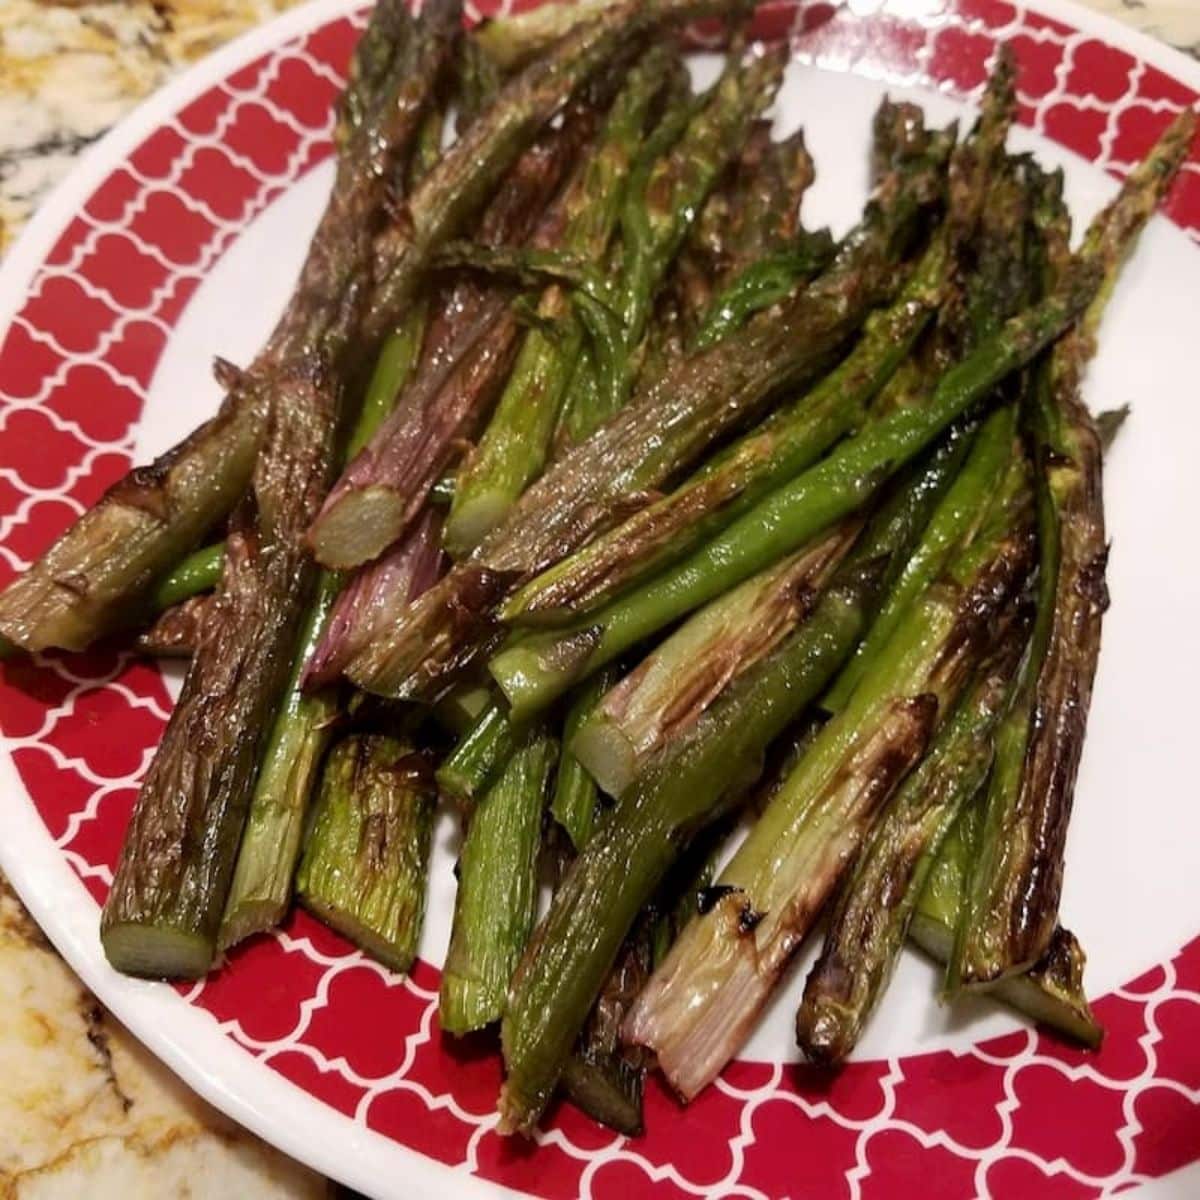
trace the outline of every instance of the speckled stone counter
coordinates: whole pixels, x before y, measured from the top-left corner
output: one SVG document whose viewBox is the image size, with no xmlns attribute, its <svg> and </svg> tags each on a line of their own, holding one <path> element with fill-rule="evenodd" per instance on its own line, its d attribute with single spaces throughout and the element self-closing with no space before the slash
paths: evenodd
<svg viewBox="0 0 1200 1200">
<path fill-rule="evenodd" d="M 0 878 L 0 1124 L 0 1195 L 4 1200 L 192 1197 L 201 1200 L 319 1197 L 329 1194 L 329 1185 L 236 1127 L 194 1097 L 101 1008 L 58 958 Z M 105 3 L 40 0 L 0 0 L 0 254 L 78 154 L 149 93 L 183 68 L 247 29 L 291 6 L 292 0 L 111 0 Z M 1200 0 L 1087 0 L 1090 5 L 1200 57 Z"/>
</svg>

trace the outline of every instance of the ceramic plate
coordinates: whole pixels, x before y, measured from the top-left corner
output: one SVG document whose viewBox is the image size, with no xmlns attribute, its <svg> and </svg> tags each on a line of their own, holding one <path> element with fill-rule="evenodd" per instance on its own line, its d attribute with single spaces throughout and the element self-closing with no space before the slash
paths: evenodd
<svg viewBox="0 0 1200 1200">
<path fill-rule="evenodd" d="M 955 1198 L 1093 1197 L 1140 1186 L 1153 1196 L 1200 1196 L 1200 1091 L 1200 944 L 1193 682 L 1200 673 L 1200 581 L 1194 521 L 1199 510 L 1200 161 L 1192 161 L 1120 285 L 1087 386 L 1093 407 L 1134 406 L 1108 468 L 1113 598 L 1069 849 L 1064 915 L 1090 953 L 1088 980 L 1108 1036 L 1099 1054 L 1082 1054 L 995 1007 L 940 1009 L 931 967 L 908 957 L 854 1062 L 829 1081 L 794 1063 L 789 1017 L 803 975 L 797 972 L 739 1060 L 685 1112 L 652 1082 L 644 1138 L 627 1141 L 559 1107 L 534 1145 L 503 1141 L 492 1130 L 501 1065 L 490 1047 L 455 1045 L 436 1026 L 436 991 L 453 898 L 449 825 L 439 829 L 431 909 L 419 966 L 407 980 L 374 965 L 305 915 L 237 952 L 203 984 L 179 988 L 124 979 L 107 968 L 97 935 L 97 918 L 137 787 L 167 720 L 177 679 L 113 649 L 6 665 L 0 690 L 2 825 L 0 862 L 46 932 L 105 1004 L 205 1097 L 289 1153 L 373 1196 L 447 1199 L 512 1191 L 548 1197 Z M 282 307 L 330 182 L 331 107 L 364 15 L 344 0 L 321 0 L 243 38 L 160 93 L 94 149 L 36 218 L 0 270 L 0 585 L 21 569 L 134 461 L 162 450 L 214 409 L 219 395 L 207 368 L 214 353 L 247 362 Z M 968 112 L 998 42 L 1011 41 L 1020 60 L 1021 125 L 1013 141 L 1066 168 L 1070 206 L 1082 223 L 1178 108 L 1197 100 L 1200 66 L 1073 6 L 972 0 L 861 2 L 767 6 L 763 31 L 792 39 L 796 54 L 776 110 L 781 131 L 803 124 L 820 172 L 804 216 L 843 232 L 865 197 L 870 115 L 884 91 L 920 100 L 937 122 Z"/>
</svg>

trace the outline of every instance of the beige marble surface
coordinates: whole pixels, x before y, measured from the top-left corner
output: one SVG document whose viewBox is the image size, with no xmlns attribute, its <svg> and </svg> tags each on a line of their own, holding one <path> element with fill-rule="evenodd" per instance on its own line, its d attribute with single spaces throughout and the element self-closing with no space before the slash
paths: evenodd
<svg viewBox="0 0 1200 1200">
<path fill-rule="evenodd" d="M 89 995 L 55 954 L 0 879 L 0 1078 L 0 1200 L 93 1200 L 178 1197 L 206 1200 L 319 1197 L 329 1194 L 326 1183 L 237 1128 L 195 1097 L 151 1058 Z M 111 0 L 103 3 L 39 0 L 0 0 L 0 253 L 48 191 L 69 169 L 76 154 L 174 73 L 235 35 L 290 6 L 293 0 Z M 1091 4 L 1200 57 L 1200 0 L 1087 0 Z"/>
</svg>

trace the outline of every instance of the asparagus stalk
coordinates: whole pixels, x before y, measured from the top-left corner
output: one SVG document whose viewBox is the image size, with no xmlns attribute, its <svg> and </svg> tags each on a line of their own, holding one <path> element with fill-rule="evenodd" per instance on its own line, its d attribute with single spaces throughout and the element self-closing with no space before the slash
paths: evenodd
<svg viewBox="0 0 1200 1200">
<path fill-rule="evenodd" d="M 943 374 L 927 406 L 896 411 L 836 448 L 826 459 L 769 495 L 700 549 L 650 582 L 559 633 L 537 635 L 516 643 L 490 660 L 489 669 L 511 703 L 515 718 L 521 720 L 542 709 L 565 690 L 640 640 L 791 551 L 865 503 L 887 475 L 915 455 L 947 427 L 991 393 L 997 383 L 1030 360 L 1071 322 L 1095 293 L 1095 272 L 1076 270 L 1058 291 L 1012 320 L 969 357 Z"/>
<path fill-rule="evenodd" d="M 495 636 L 490 611 L 517 578 L 537 573 L 621 518 L 622 510 L 643 505 L 645 491 L 680 473 L 734 423 L 751 419 L 774 393 L 810 379 L 896 283 L 896 260 L 909 244 L 918 216 L 936 201 L 945 146 L 938 139 L 920 159 L 904 167 L 894 187 L 885 188 L 832 267 L 778 315 L 766 314 L 750 323 L 743 338 L 727 340 L 688 360 L 650 387 L 582 445 L 569 452 L 519 499 L 509 516 L 471 557 L 416 603 L 388 637 L 366 650 L 350 668 L 349 675 L 362 688 L 399 698 L 435 694 L 463 664 L 475 660 Z"/>
<path fill-rule="evenodd" d="M 717 881 L 721 894 L 709 911 L 687 928 L 632 1009 L 623 1032 L 629 1041 L 652 1048 L 670 1085 L 688 1101 L 714 1078 L 737 1050 L 881 808 L 917 761 L 991 638 L 994 623 L 1021 584 L 1032 560 L 1031 500 L 1026 463 L 1016 460 L 977 540 L 962 551 L 916 605 L 842 712 L 825 726 Z"/>
<path fill-rule="evenodd" d="M 774 649 L 810 613 L 822 589 L 859 532 L 860 522 L 852 517 L 815 541 L 708 604 L 641 662 L 637 668 L 609 692 L 568 745 L 593 778 L 611 795 L 620 796 L 654 757 L 692 725 L 733 680 Z"/>
<path fill-rule="evenodd" d="M 561 623 L 611 600 L 617 593 L 674 561 L 722 530 L 773 489 L 814 463 L 838 438 L 863 419 L 872 398 L 904 358 L 940 303 L 947 262 L 943 238 L 936 238 L 894 306 L 868 317 L 863 335 L 846 359 L 809 393 L 777 413 L 664 498 L 641 509 L 623 523 L 525 584 L 501 609 L 502 619 L 514 623 Z"/>
<path fill-rule="evenodd" d="M 1038 612 L 1026 677 L 1012 712 L 998 735 L 997 764 L 987 798 L 987 817 L 950 968 L 949 983 L 983 985 L 1025 970 L 1045 953 L 1055 932 L 1062 881 L 1063 853 L 1099 648 L 1102 617 L 1108 601 L 1104 577 L 1107 549 L 1103 515 L 1102 451 L 1096 428 L 1081 398 L 1081 381 L 1103 313 L 1125 259 L 1171 183 L 1190 146 L 1196 125 L 1196 115 L 1185 111 L 1171 126 L 1088 230 L 1078 257 L 1102 269 L 1101 288 L 1075 331 L 1053 350 L 1035 388 L 1033 427 L 1038 468 L 1040 554 Z M 1060 205 L 1051 202 L 1047 219 L 1051 258 L 1061 254 L 1066 235 Z"/>
<path fill-rule="evenodd" d="M 439 788 L 464 805 L 476 800 L 493 781 L 511 758 L 517 744 L 517 740 L 501 705 L 495 701 L 490 701 L 439 768 L 436 776 Z"/>
<path fill-rule="evenodd" d="M 1026 973 L 1001 978 L 989 994 L 1035 1020 L 1090 1048 L 1098 1048 L 1104 1033 L 1092 1014 L 1083 986 L 1084 952 L 1073 935 L 1060 926 L 1055 932 L 1046 955 Z M 925 879 L 908 931 L 909 939 L 939 964 L 949 963 L 983 815 L 983 804 L 972 803 L 951 828 L 936 855 L 926 852 L 932 863 L 921 862 L 917 873 Z"/>
<path fill-rule="evenodd" d="M 438 1011 L 442 1028 L 456 1036 L 480 1029 L 500 1018 L 513 971 L 533 927 L 537 889 L 537 864 L 545 793 L 557 753 L 556 741 L 540 731 L 531 732 L 510 758 L 500 777 L 473 811 L 459 862 L 459 884 L 450 944 L 443 971 Z"/>
<path fill-rule="evenodd" d="M 593 717 L 598 704 L 620 676 L 614 668 L 599 673 L 579 690 L 569 708 L 564 722 L 562 751 L 560 755 L 555 789 L 551 804 L 551 814 L 566 833 L 576 851 L 582 850 L 594 830 L 599 796 L 595 779 L 577 753 L 576 738 L 580 731 Z"/>
<path fill-rule="evenodd" d="M 405 601 L 430 585 L 440 569 L 439 524 L 434 517 L 417 523 L 410 535 L 367 575 L 356 578 L 342 598 L 343 579 L 327 571 L 320 571 L 292 663 L 287 690 L 276 715 L 250 803 L 218 938 L 218 949 L 225 949 L 282 921 L 290 901 L 308 805 L 322 760 L 338 723 L 338 696 L 327 687 L 340 675 L 341 662 L 349 658 L 363 627 L 386 618 L 387 597 L 398 594 Z M 342 460 L 369 442 L 407 384 L 424 338 L 427 305 L 422 297 L 381 350 Z M 410 186 L 431 168 L 439 155 L 444 112 L 437 106 L 425 116 L 405 182 Z"/>
<path fill-rule="evenodd" d="M 351 735 L 337 744 L 328 756 L 297 876 L 297 896 L 304 906 L 375 959 L 397 972 L 408 972 L 416 955 L 426 907 L 426 883 L 435 801 L 426 761 L 406 741 L 383 735 Z"/>
<path fill-rule="evenodd" d="M 994 411 L 984 422 L 962 472 L 939 507 L 921 541 L 899 575 L 865 637 L 821 703 L 824 709 L 833 714 L 844 708 L 855 687 L 870 668 L 871 662 L 883 651 L 914 601 L 932 582 L 958 547 L 973 537 L 984 514 L 978 500 L 999 482 L 1010 456 L 1017 409 L 1010 403 Z"/>
<path fill-rule="evenodd" d="M 332 374 L 360 343 L 357 326 L 364 300 L 354 278 L 369 271 L 372 240 L 394 167 L 404 160 L 457 33 L 460 11 L 452 4 L 432 5 L 414 31 L 411 54 L 388 69 L 389 87 L 375 100 L 371 116 L 344 138 L 334 190 L 301 276 L 302 303 L 293 302 L 251 375 L 266 398 L 266 430 L 251 482 L 253 502 L 238 509 L 227 544 L 224 577 L 178 702 L 135 808 L 100 928 L 105 951 L 115 968 L 134 974 L 197 977 L 209 968 L 257 770 L 317 580 L 303 547 L 303 530 L 312 522 L 328 484 L 348 392 Z M 329 300 L 338 279 L 342 289 Z"/>
<path fill-rule="evenodd" d="M 152 594 L 152 605 L 156 610 L 163 611 L 216 587 L 219 583 L 224 556 L 224 546 L 218 543 L 204 547 L 195 551 L 184 559 L 157 584 Z"/>
<path fill-rule="evenodd" d="M 435 583 L 442 573 L 444 557 L 441 547 L 441 518 L 437 510 L 429 508 L 422 512 L 402 539 L 378 561 L 358 573 L 343 588 L 315 628 L 316 637 L 304 664 L 298 687 L 307 692 L 334 684 L 354 655 L 393 620 L 400 611 Z"/>
<path fill-rule="evenodd" d="M 501 1032 L 508 1079 L 501 1097 L 501 1127 L 508 1132 L 531 1130 L 549 1099 L 565 1061 L 635 919 L 693 835 L 732 809 L 760 770 L 765 749 L 797 718 L 842 662 L 863 629 L 892 560 L 903 557 L 961 459 L 952 451 L 933 455 L 926 468 L 880 510 L 808 620 L 768 656 L 734 683 L 681 740 L 636 782 L 572 864 L 516 971 Z"/>
<path fill-rule="evenodd" d="M 992 760 L 993 731 L 1005 707 L 1028 632 L 1027 623 L 1014 621 L 954 714 L 943 727 L 925 759 L 907 779 L 871 831 L 835 904 L 821 954 L 808 977 L 796 1022 L 797 1042 L 809 1060 L 828 1066 L 840 1063 L 852 1052 L 891 975 L 929 871 L 950 826 L 983 785 Z"/>
<path fill-rule="evenodd" d="M 459 472 L 446 537 L 447 548 L 458 557 L 468 553 L 501 518 L 523 489 L 542 470 L 564 391 L 577 364 L 583 331 L 563 284 L 552 284 L 542 295 L 536 315 L 554 326 L 554 336 L 535 327 L 526 336 L 511 374 L 484 435 Z M 637 152 L 649 111 L 669 66 L 670 52 L 660 45 L 647 52 L 632 69 L 609 114 L 596 146 L 577 170 L 563 200 L 561 250 L 592 262 L 602 257 L 614 227 L 629 166 Z"/>
<path fill-rule="evenodd" d="M 82 650 L 100 637 L 137 622 L 146 607 L 144 598 L 231 510 L 248 485 L 265 428 L 265 406 L 262 388 L 240 380 L 216 417 L 149 466 L 136 469 L 119 481 L 22 575 L 0 594 L 0 635 L 30 653 L 51 648 Z"/>
</svg>

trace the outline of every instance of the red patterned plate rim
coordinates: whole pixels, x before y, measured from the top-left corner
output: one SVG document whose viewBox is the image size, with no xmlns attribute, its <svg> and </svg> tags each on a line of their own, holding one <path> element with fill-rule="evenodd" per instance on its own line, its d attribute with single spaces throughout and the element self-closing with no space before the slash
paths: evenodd
<svg viewBox="0 0 1200 1200">
<path fill-rule="evenodd" d="M 804 1175 L 781 1185 L 744 1168 L 750 1149 L 769 1140 L 772 1133 L 755 1127 L 753 1105 L 742 1103 L 766 1087 L 756 1072 L 773 1069 L 772 1089 L 782 1068 L 742 1063 L 706 1106 L 702 1099 L 685 1130 L 721 1130 L 739 1170 L 697 1179 L 679 1168 L 684 1156 L 654 1157 L 560 1115 L 532 1157 L 497 1148 L 480 1111 L 463 1107 L 463 1080 L 472 1101 L 494 1087 L 494 1066 L 482 1067 L 471 1056 L 422 1062 L 422 1046 L 431 1046 L 428 975 L 400 985 L 301 918 L 276 943 L 276 958 L 240 959 L 235 970 L 262 981 L 289 952 L 322 968 L 305 1020 L 324 1004 L 337 979 L 356 979 L 356 986 L 387 990 L 394 1009 L 397 991 L 415 1022 L 404 1040 L 406 1099 L 386 1120 L 372 1121 L 370 1098 L 335 1096 L 330 1071 L 342 1064 L 342 1082 L 371 1077 L 343 1058 L 331 1064 L 315 1058 L 266 1071 L 254 1055 L 257 1040 L 232 1021 L 232 1037 L 212 1017 L 223 1016 L 219 1000 L 119 977 L 106 968 L 96 935 L 96 898 L 104 886 L 91 861 L 53 836 L 40 805 L 42 792 L 67 786 L 63 779 L 34 775 L 7 755 L 0 759 L 0 782 L 17 802 L 8 804 L 0 862 L 39 922 L 88 986 L 153 1051 L 211 1102 L 283 1150 L 369 1194 L 421 1197 L 452 1187 L 458 1196 L 493 1195 L 510 1187 L 545 1194 L 685 1194 L 767 1196 L 803 1184 Z M 1084 1169 L 1060 1148 L 1017 1144 L 1010 1119 L 1019 1108 L 1007 1070 L 1036 1035 L 1020 1035 L 986 1044 L 968 1066 L 1005 1088 L 993 1107 L 1007 1130 L 995 1164 L 987 1158 L 989 1149 L 956 1141 L 953 1133 L 896 1113 L 902 1076 L 892 1079 L 881 1064 L 865 1063 L 850 1090 L 799 1088 L 784 1107 L 799 1110 L 814 1140 L 792 1150 L 833 1157 L 833 1135 L 853 1134 L 853 1163 L 841 1175 L 850 1195 L 906 1196 L 918 1171 L 925 1190 L 935 1189 L 926 1172 L 996 1195 L 1086 1195 L 1148 1181 L 1200 1155 L 1200 1072 L 1148 1080 L 1155 1096 L 1181 1099 L 1192 1111 L 1182 1128 L 1176 1111 L 1157 1103 L 1149 1119 L 1193 1138 L 1194 1150 L 1180 1158 L 1177 1146 L 1135 1152 L 1133 1147 L 1148 1118 L 1130 1108 L 1116 1134 L 1127 1152 L 1118 1170 Z M 313 50 L 309 42 L 331 28 L 346 31 L 344 18 L 360 6 L 347 0 L 316 0 L 239 39 L 166 87 L 93 148 L 39 212 L 0 269 L 0 328 L 8 331 L 7 349 L 32 323 L 19 324 L 28 289 L 45 263 L 54 261 L 84 206 L 92 204 L 122 164 L 137 160 L 155 134 L 280 47 L 301 40 L 317 89 L 337 83 L 321 53 L 338 57 L 339 49 Z M 999 0 L 894 0 L 889 4 L 851 4 L 860 17 L 893 21 L 892 30 L 932 28 L 945 11 L 970 36 L 992 39 L 1004 13 L 1052 43 L 1087 34 L 1087 44 L 1129 55 L 1165 79 L 1170 95 L 1156 93 L 1149 110 L 1159 112 L 1200 90 L 1200 68 L 1187 58 L 1110 20 L 1067 3 L 1013 6 Z M 189 274 L 193 284 L 179 288 L 173 259 L 170 302 L 156 298 L 128 372 L 125 341 L 117 335 L 94 353 L 61 356 L 65 375 L 102 360 L 111 378 L 135 396 L 142 395 L 160 353 L 147 348 L 157 328 L 165 341 L 198 280 L 247 222 L 279 195 L 264 178 L 239 219 L 220 215 L 208 201 L 202 206 L 215 230 Z M 95 693 L 116 698 L 106 712 L 162 724 L 165 698 L 157 673 L 96 654 L 42 674 L 33 707 L 50 725 Z M 1158 1009 L 1179 1000 L 1190 1013 L 1200 1010 L 1200 945 L 1197 939 L 1177 958 L 1104 999 L 1115 1009 L 1137 1009 L 1147 1033 L 1136 1045 L 1167 1044 Z M 99 435 L 76 410 L 53 408 L 52 430 L 77 429 L 90 449 L 63 487 L 23 483 L 31 512 L 61 491 L 85 499 L 117 469 L 138 415 L 132 414 L 122 437 Z M 1036 1065 L 1075 1088 L 1134 1089 L 1157 1062 L 1148 1055 L 1145 1069 L 1102 1076 L 1078 1055 L 1042 1046 Z M 464 1157 L 475 1170 L 451 1169 L 395 1140 L 416 1116 L 426 1132 L 443 1121 L 472 1128 Z M 301 113 L 291 124 L 298 137 L 287 176 L 294 180 L 322 157 L 328 126 Z M 30 713 L 16 708 L 16 687 L 0 686 L 0 717 L 6 744 L 16 754 L 31 738 L 18 736 Z M 925 1091 L 948 1088 L 967 1055 L 922 1055 Z M 74 781 L 92 788 L 70 814 L 88 821 L 116 784 L 85 771 Z M 22 525 L 15 514 L 0 519 L 0 572 L 6 578 L 21 553 L 13 548 Z M 909 1163 L 891 1182 L 868 1155 L 868 1141 L 902 1138 L 887 1158 Z M 1200 229 L 1200 194 L 1194 186 L 1170 214 L 1195 236 Z M 454 1137 L 427 1133 L 421 1149 L 449 1161 Z M 790 28 L 794 5 L 775 4 L 769 17 Z M 800 16 L 815 23 L 832 5 L 800 4 Z M 256 176 L 256 165 L 235 150 L 226 157 L 246 174 Z M 1196 1041 L 1200 1018 L 1169 1034 Z M 42 400 L 11 407 L 24 418 L 42 410 Z M 937 81 L 947 91 L 961 90 L 962 81 L 948 72 Z M 0 347 L 0 397 L 12 362 Z M 49 343 L 25 340 L 24 364 Z M 656 1091 L 649 1102 L 665 1120 L 669 1103 Z M 1185 1170 L 1193 1194 L 1200 1190 L 1200 1169 Z M 1041 1102 L 1050 1104 L 1058 1093 L 1044 1087 Z M 740 1124 L 719 1108 L 739 1107 Z M 7 465 L 0 465 L 0 487 L 8 487 Z M 162 247 L 142 245 L 137 250 L 150 257 Z M 0 493 L 0 513 L 15 498 Z M 875 1098 L 878 1111 L 855 1110 Z M 123 335 L 139 323 L 111 327 Z M 456 1078 L 439 1076 L 448 1063 Z M 794 1137 L 795 1124 L 776 1133 Z M 821 1187 L 817 1174 L 803 1186 Z"/>
</svg>

